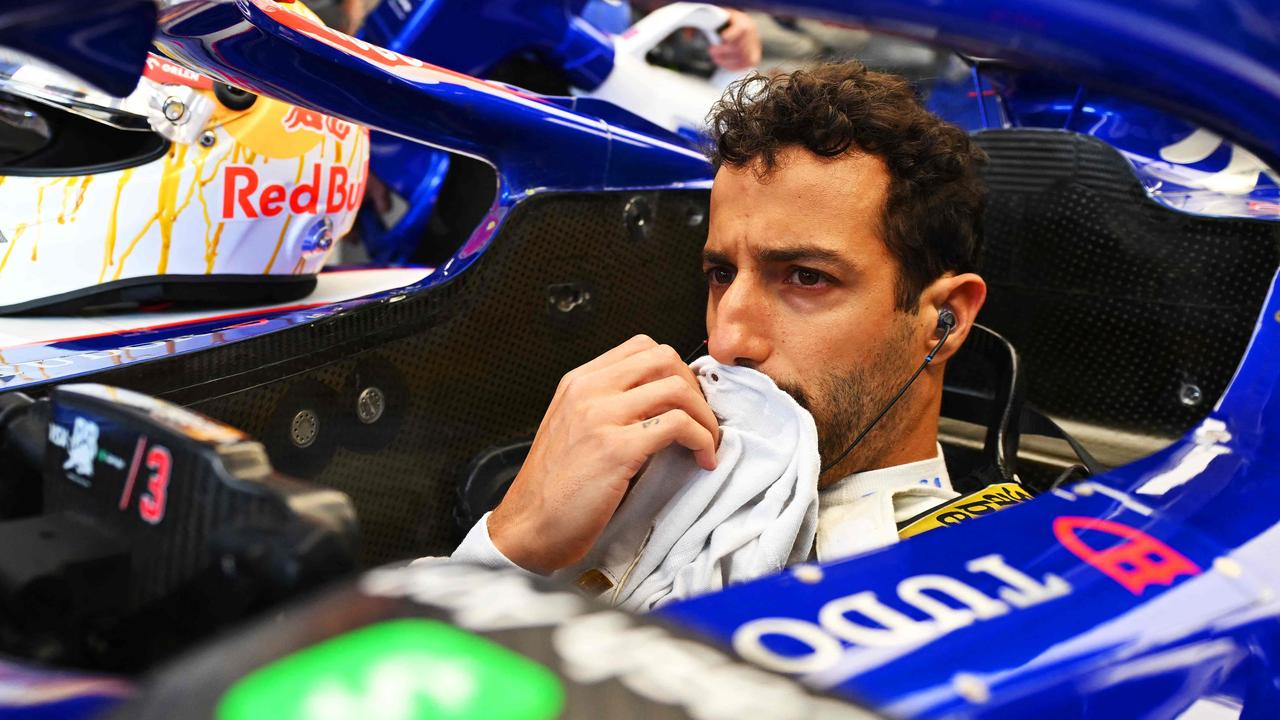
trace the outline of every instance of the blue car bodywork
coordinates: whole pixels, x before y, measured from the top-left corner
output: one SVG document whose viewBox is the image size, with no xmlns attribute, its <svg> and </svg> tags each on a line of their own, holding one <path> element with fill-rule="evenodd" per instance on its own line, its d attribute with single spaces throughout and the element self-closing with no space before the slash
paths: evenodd
<svg viewBox="0 0 1280 720">
<path fill-rule="evenodd" d="M 1272 469 L 1280 460 L 1280 362 L 1280 297 L 1273 280 L 1243 362 L 1209 416 L 1166 450 L 977 522 L 926 534 L 879 552 L 802 572 L 790 572 L 669 607 L 664 615 L 730 645 L 749 660 L 862 699 L 894 716 L 1023 717 L 1033 712 L 1050 716 L 1174 717 L 1199 698 L 1219 695 L 1243 706 L 1245 717 L 1270 717 L 1280 705 L 1280 564 L 1280 493 Z M 679 139 L 637 131 L 619 114 L 606 121 L 584 109 L 477 81 L 304 26 L 281 27 L 267 2 L 234 3 L 197 0 L 162 11 L 158 42 L 167 52 L 222 80 L 433 146 L 483 158 L 498 167 L 501 187 L 491 213 L 453 259 L 421 284 L 336 307 L 277 313 L 225 334 L 213 326 L 158 330 L 133 339 L 97 339 L 108 346 L 151 343 L 155 355 L 191 352 L 342 314 L 357 305 L 394 301 L 467 271 L 517 204 L 541 192 L 707 186 L 711 168 Z M 1156 0 L 1137 7 L 1114 0 L 1083 2 L 956 0 L 925 2 L 800 0 L 752 5 L 860 22 L 1043 71 L 1196 123 L 1246 149 L 1274 169 L 1280 160 L 1280 9 L 1259 1 L 1215 5 Z M 78 359 L 47 365 L 48 378 L 12 371 L 3 376 L 4 388 L 31 387 L 99 370 L 107 360 L 97 346 L 26 348 L 30 364 L 70 356 Z M 973 87 L 986 116 L 1081 130 L 1089 102 L 1070 92 L 1051 121 L 1024 105 L 988 103 L 980 76 Z M 128 363 L 150 359 L 140 351 Z"/>
<path fill-rule="evenodd" d="M 110 0 L 86 9 L 82 3 L 67 1 L 30 3 L 8 0 L 0 4 L 0 45 L 60 66 L 105 91 L 122 96 L 132 91 L 143 68 L 152 37 L 157 11 L 155 4 L 144 0 Z"/>
</svg>

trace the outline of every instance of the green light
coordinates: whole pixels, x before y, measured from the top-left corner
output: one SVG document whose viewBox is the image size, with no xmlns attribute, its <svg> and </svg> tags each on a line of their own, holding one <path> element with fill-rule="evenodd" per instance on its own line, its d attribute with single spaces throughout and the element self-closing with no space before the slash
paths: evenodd
<svg viewBox="0 0 1280 720">
<path fill-rule="evenodd" d="M 421 619 L 400 619 L 375 624 L 327 640 L 258 669 L 234 684 L 218 704 L 216 720 L 421 720 L 547 720 L 558 716 L 564 704 L 564 692 L 556 676 L 547 668 L 490 641 L 437 621 Z"/>
</svg>

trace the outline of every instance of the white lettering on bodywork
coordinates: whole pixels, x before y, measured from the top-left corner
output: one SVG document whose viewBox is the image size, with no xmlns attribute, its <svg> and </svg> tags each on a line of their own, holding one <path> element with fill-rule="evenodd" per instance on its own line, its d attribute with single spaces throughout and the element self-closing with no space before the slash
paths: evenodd
<svg viewBox="0 0 1280 720">
<path fill-rule="evenodd" d="M 935 573 L 904 578 L 896 587 L 897 601 L 929 618 L 921 621 L 882 601 L 874 591 L 864 591 L 831 599 L 819 609 L 817 623 L 797 618 L 765 617 L 746 622 L 733 633 L 733 647 L 740 655 L 767 668 L 786 674 L 817 674 L 834 667 L 844 656 L 846 646 L 874 649 L 901 648 L 927 644 L 957 629 L 1066 596 L 1072 588 L 1065 580 L 1051 573 L 1037 579 L 1009 565 L 1000 554 L 991 554 L 966 562 L 966 570 L 975 574 L 985 574 L 1000 581 L 996 600 L 959 579 Z M 802 654 L 782 654 L 762 641 L 772 635 L 806 647 Z"/>
</svg>

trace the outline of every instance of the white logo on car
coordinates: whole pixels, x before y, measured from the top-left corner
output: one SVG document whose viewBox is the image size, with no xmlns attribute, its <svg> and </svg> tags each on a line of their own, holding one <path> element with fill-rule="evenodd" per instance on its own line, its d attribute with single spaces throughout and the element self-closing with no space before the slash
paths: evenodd
<svg viewBox="0 0 1280 720">
<path fill-rule="evenodd" d="M 94 462 L 98 452 L 99 428 L 97 424 L 84 418 L 77 417 L 74 422 L 68 447 L 68 457 L 63 465 L 63 469 L 68 469 L 81 476 L 92 477 L 94 470 Z"/>
</svg>

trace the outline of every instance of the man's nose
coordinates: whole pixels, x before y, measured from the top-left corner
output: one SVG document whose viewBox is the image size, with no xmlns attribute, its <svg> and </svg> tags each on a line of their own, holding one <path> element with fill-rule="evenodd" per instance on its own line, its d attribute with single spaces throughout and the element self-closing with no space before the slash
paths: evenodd
<svg viewBox="0 0 1280 720">
<path fill-rule="evenodd" d="M 722 292 L 708 316 L 708 352 L 721 364 L 757 367 L 768 358 L 771 347 L 768 336 L 770 309 L 764 299 L 764 293 L 740 276 Z"/>
</svg>

